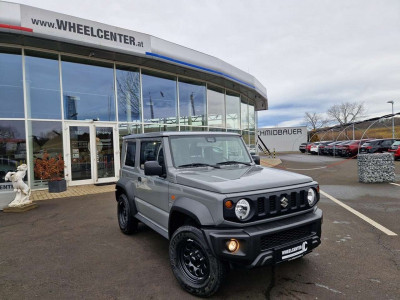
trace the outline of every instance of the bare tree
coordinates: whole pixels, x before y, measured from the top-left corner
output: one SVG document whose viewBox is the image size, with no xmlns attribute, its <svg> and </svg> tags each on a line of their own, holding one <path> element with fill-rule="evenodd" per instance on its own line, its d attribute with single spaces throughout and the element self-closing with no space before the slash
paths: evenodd
<svg viewBox="0 0 400 300">
<path fill-rule="evenodd" d="M 340 104 L 336 104 L 330 107 L 327 112 L 328 116 L 337 121 L 341 125 L 351 123 L 355 121 L 359 118 L 361 117 L 365 114 L 366 110 L 365 106 L 363 102 L 354 102 L 352 103 L 348 102 L 344 102 Z"/>
<path fill-rule="evenodd" d="M 324 127 L 330 121 L 326 119 L 320 114 L 307 112 L 306 112 L 304 117 L 304 121 L 309 129 L 314 131 L 319 128 Z"/>
</svg>

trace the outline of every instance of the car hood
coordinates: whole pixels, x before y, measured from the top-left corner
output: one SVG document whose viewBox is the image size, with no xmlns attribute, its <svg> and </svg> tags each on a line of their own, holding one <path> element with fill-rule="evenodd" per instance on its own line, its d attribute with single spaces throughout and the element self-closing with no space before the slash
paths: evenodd
<svg viewBox="0 0 400 300">
<path fill-rule="evenodd" d="M 222 167 L 221 169 L 203 168 L 193 168 L 189 170 L 179 170 L 176 174 L 176 180 L 178 184 L 192 187 L 219 193 L 234 193 L 282 187 L 306 183 L 314 181 L 310 177 L 290 172 L 257 166 L 243 167 L 245 166 L 233 166 L 231 167 Z"/>
</svg>

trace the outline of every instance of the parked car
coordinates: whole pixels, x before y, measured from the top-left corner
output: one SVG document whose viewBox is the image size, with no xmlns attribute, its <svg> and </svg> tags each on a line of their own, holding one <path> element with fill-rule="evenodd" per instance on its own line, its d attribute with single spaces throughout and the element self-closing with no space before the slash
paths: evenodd
<svg viewBox="0 0 400 300">
<path fill-rule="evenodd" d="M 364 143 L 360 149 L 360 154 L 376 153 L 380 153 L 387 152 L 388 150 L 396 140 L 394 139 L 376 139 L 374 140 L 368 141 Z"/>
<path fill-rule="evenodd" d="M 358 153 L 358 149 L 360 145 L 363 145 L 366 141 L 367 143 L 368 139 L 364 139 L 362 140 L 356 140 L 346 145 L 343 145 L 341 148 L 340 156 L 345 157 L 356 157 Z"/>
<path fill-rule="evenodd" d="M 313 143 L 308 143 L 306 146 L 306 152 L 309 153 L 310 153 L 311 145 L 312 147 Z"/>
<path fill-rule="evenodd" d="M 392 145 L 388 150 L 388 152 L 393 153 L 394 157 L 395 160 L 400 158 L 400 141 L 395 141 Z"/>
<path fill-rule="evenodd" d="M 123 138 L 120 177 L 116 185 L 117 217 L 120 230 L 125 234 L 137 233 L 139 221 L 148 226 L 169 240 L 169 261 L 174 275 L 183 289 L 196 296 L 207 297 L 215 293 L 222 283 L 226 268 L 237 266 L 250 268 L 290 261 L 308 254 L 321 243 L 322 211 L 316 207 L 319 200 L 319 185 L 310 177 L 281 170 L 259 166 L 259 157 L 250 155 L 240 135 L 232 133 L 200 132 L 157 132 L 127 136 Z M 138 243 L 147 241 L 138 237 L 134 241 Z"/>
<path fill-rule="evenodd" d="M 315 142 L 311 145 L 309 153 L 310 152 L 312 154 L 318 154 L 318 150 L 320 143 L 321 142 Z"/>
<path fill-rule="evenodd" d="M 333 141 L 325 141 L 321 142 L 318 148 L 318 154 L 320 155 L 324 154 L 324 150 L 326 146 L 332 142 Z"/>
<path fill-rule="evenodd" d="M 328 155 L 333 155 L 333 150 L 335 146 L 336 149 L 336 145 L 337 145 L 343 142 L 344 141 L 334 141 L 336 142 L 329 143 L 329 144 L 325 146 L 323 153 L 323 154 Z"/>
<path fill-rule="evenodd" d="M 306 152 L 306 148 L 309 143 L 301 143 L 299 147 L 299 151 L 302 153 L 305 153 Z"/>
<path fill-rule="evenodd" d="M 343 147 L 353 142 L 353 140 L 348 140 L 350 141 L 344 141 L 341 143 L 339 143 L 333 147 L 333 152 L 334 156 L 341 156 L 342 151 Z"/>
</svg>

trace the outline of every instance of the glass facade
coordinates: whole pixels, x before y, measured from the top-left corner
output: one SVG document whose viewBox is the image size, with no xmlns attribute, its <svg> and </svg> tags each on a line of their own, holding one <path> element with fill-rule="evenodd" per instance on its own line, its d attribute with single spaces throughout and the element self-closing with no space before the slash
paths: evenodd
<svg viewBox="0 0 400 300">
<path fill-rule="evenodd" d="M 197 79 L 177 76 L 131 65 L 69 55 L 52 51 L 47 51 L 30 48 L 25 49 L 0 46 L 0 141 L 0 191 L 10 187 L 4 181 L 5 174 L 9 171 L 14 171 L 19 164 L 27 163 L 30 170 L 26 178 L 33 189 L 44 187 L 48 184 L 34 175 L 35 159 L 40 159 L 45 151 L 52 156 L 61 153 L 64 158 L 67 152 L 71 156 L 70 169 L 70 179 L 74 180 L 78 179 L 85 180 L 93 178 L 93 169 L 97 166 L 97 178 L 108 178 L 117 170 L 119 165 L 114 162 L 112 154 L 120 150 L 122 137 L 131 134 L 165 131 L 227 131 L 242 134 L 246 144 L 254 144 L 256 128 L 256 114 L 251 100 L 240 94 Z M 90 160 L 90 140 L 98 147 L 98 140 L 101 140 L 101 154 Z M 116 126 L 115 132 L 107 131 L 110 126 Z M 95 130 L 91 132 L 89 124 L 95 124 Z M 114 139 L 114 135 L 119 135 L 119 139 Z"/>
</svg>

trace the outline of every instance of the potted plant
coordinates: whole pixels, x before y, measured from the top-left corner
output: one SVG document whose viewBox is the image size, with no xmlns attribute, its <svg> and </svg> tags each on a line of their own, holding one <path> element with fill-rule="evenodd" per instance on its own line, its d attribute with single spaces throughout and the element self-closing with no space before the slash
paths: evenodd
<svg viewBox="0 0 400 300">
<path fill-rule="evenodd" d="M 65 165 L 61 154 L 59 154 L 54 157 L 50 157 L 50 155 L 45 151 L 42 158 L 36 158 L 34 162 L 35 165 L 34 170 L 35 176 L 43 180 L 48 180 L 48 188 L 50 193 L 55 193 L 62 192 L 66 190 L 66 182 L 63 177 Z"/>
</svg>

